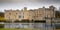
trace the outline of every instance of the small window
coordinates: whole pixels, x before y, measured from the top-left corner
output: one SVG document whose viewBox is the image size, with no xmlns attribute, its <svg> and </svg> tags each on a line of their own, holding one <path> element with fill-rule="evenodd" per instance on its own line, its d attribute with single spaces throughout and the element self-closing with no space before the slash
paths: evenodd
<svg viewBox="0 0 60 30">
<path fill-rule="evenodd" d="M 17 13 L 16 12 L 16 14 L 17 14 Z"/>
<path fill-rule="evenodd" d="M 11 15 L 11 13 L 8 14 Z"/>
<path fill-rule="evenodd" d="M 18 17 L 21 18 L 21 16 Z"/>
</svg>

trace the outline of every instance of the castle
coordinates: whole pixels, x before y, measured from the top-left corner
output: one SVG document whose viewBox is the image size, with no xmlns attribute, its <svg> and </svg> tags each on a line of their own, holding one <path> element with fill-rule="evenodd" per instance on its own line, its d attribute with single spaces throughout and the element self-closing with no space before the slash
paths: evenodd
<svg viewBox="0 0 60 30">
<path fill-rule="evenodd" d="M 18 10 L 20 9 L 15 10 L 9 9 L 11 10 L 5 10 L 4 14 L 5 13 L 5 15 L 4 15 L 6 20 L 12 20 L 10 21 L 20 20 L 18 21 L 27 20 L 31 20 L 29 21 L 34 20 L 45 20 L 46 18 L 50 18 L 55 17 L 54 14 L 55 7 L 53 6 L 49 6 L 49 8 L 42 7 L 42 8 L 35 9 L 31 9 L 27 10 L 27 7 L 22 8 L 24 9 Z"/>
</svg>

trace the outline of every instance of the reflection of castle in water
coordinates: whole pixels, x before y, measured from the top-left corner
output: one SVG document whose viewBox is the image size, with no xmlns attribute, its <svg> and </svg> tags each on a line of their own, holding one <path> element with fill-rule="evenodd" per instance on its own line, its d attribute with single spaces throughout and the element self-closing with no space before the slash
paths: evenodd
<svg viewBox="0 0 60 30">
<path fill-rule="evenodd" d="M 47 24 L 47 27 L 45 23 L 5 23 L 4 28 L 37 28 L 41 30 L 53 30 L 53 27 L 52 27 L 48 25 Z"/>
<path fill-rule="evenodd" d="M 11 24 L 7 23 L 6 23 L 4 27 L 7 28 L 45 28 L 45 23 L 9 23 Z"/>
</svg>

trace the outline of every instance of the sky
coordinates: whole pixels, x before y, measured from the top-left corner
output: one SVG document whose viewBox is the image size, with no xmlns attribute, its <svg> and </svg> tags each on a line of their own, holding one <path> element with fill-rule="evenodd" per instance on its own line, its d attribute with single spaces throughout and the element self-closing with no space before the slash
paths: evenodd
<svg viewBox="0 0 60 30">
<path fill-rule="evenodd" d="M 8 10 L 11 9 L 15 10 L 16 9 L 24 9 L 22 8 L 27 7 L 29 9 L 33 9 L 42 8 L 44 6 L 47 8 L 52 5 L 56 7 L 57 8 L 59 8 L 60 6 L 60 0 L 0 0 L 0 13 L 2 11 L 3 13 L 4 9 Z"/>
</svg>

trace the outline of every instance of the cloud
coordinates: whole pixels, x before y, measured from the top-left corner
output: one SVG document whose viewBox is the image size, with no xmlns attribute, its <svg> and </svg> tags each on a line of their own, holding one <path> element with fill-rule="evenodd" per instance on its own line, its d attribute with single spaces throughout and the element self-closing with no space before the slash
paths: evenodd
<svg viewBox="0 0 60 30">
<path fill-rule="evenodd" d="M 23 3 L 27 2 L 30 3 L 28 2 L 33 3 L 60 3 L 60 0 L 0 0 L 1 3 Z"/>
<path fill-rule="evenodd" d="M 44 6 L 49 7 L 47 6 L 53 5 L 57 7 L 58 6 L 59 8 L 60 4 L 60 0 L 0 0 L 0 10 L 1 8 L 4 9 L 10 9 L 11 8 L 15 9 L 19 8 L 19 9 L 25 6 L 27 6 L 29 8 L 36 8 Z"/>
</svg>

